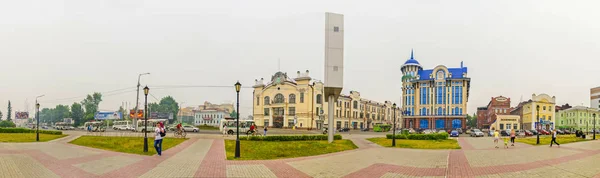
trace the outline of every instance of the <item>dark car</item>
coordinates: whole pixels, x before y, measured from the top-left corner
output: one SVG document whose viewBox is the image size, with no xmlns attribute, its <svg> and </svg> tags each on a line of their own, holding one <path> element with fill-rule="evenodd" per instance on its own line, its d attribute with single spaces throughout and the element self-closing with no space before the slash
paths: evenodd
<svg viewBox="0 0 600 178">
<path fill-rule="evenodd" d="M 509 136 L 509 134 L 506 130 L 502 130 L 500 133 L 501 136 Z"/>
<path fill-rule="evenodd" d="M 573 133 L 569 130 L 564 129 L 566 130 L 562 131 L 566 134 L 571 134 Z"/>
<path fill-rule="evenodd" d="M 453 130 L 452 132 L 451 130 L 450 137 L 459 137 L 459 132 L 457 130 Z"/>
<path fill-rule="evenodd" d="M 347 132 L 351 129 L 349 128 L 342 128 L 337 131 L 341 132 Z"/>
<path fill-rule="evenodd" d="M 531 131 L 533 135 L 538 135 L 538 131 L 536 130 L 532 130 L 534 129 L 530 130 L 530 133 Z"/>
<path fill-rule="evenodd" d="M 565 132 L 561 130 L 556 130 L 557 134 L 561 134 L 561 135 L 565 134 Z"/>
</svg>

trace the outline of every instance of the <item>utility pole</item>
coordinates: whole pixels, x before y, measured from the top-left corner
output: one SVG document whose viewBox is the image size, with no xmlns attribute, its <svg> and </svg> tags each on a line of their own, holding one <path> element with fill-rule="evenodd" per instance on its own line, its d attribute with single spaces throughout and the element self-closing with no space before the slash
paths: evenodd
<svg viewBox="0 0 600 178">
<path fill-rule="evenodd" d="M 139 102 L 139 95 L 140 83 L 140 79 L 142 75 L 148 75 L 151 73 L 143 73 L 138 75 L 137 89 L 136 100 L 136 104 L 135 111 L 136 113 L 138 112 Z M 137 130 L 137 117 L 138 119 L 137 113 L 136 115 L 135 113 L 133 120 L 135 130 L 136 128 Z"/>
</svg>

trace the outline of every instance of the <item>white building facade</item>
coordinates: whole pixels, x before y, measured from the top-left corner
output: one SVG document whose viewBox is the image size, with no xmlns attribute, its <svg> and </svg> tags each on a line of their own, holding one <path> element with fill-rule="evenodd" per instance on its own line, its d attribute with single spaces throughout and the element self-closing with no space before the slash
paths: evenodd
<svg viewBox="0 0 600 178">
<path fill-rule="evenodd" d="M 211 109 L 207 110 L 195 111 L 194 114 L 195 125 L 206 125 L 210 126 L 219 127 L 220 125 L 220 121 L 225 118 L 229 117 L 229 113 L 225 110 L 217 109 Z"/>
<path fill-rule="evenodd" d="M 591 108 L 600 109 L 600 87 L 595 87 L 597 88 L 591 88 L 590 91 L 590 106 Z"/>
</svg>

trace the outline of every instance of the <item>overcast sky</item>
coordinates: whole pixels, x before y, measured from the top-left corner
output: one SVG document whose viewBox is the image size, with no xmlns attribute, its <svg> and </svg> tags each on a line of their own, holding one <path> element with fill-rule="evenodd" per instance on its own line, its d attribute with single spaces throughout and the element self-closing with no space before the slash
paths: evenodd
<svg viewBox="0 0 600 178">
<path fill-rule="evenodd" d="M 0 2 L 0 109 L 6 118 L 7 99 L 12 101 L 13 110 L 25 111 L 26 101 L 32 113 L 35 96 L 45 94 L 40 100 L 43 107 L 80 102 L 87 93 L 117 91 L 105 94 L 100 110 L 117 110 L 124 102 L 135 103 L 135 89 L 138 73 L 151 72 L 149 76 L 143 76 L 141 84 L 150 86 L 150 103 L 170 94 L 185 106 L 198 105 L 206 101 L 216 103 L 236 101 L 234 88 L 158 88 L 169 85 L 195 85 L 232 86 L 238 80 L 245 86 L 252 86 L 255 79 L 263 78 L 268 79 L 279 69 L 294 78 L 297 71 L 310 70 L 313 78 L 323 79 L 324 41 L 324 12 L 344 13 L 345 23 L 345 93 L 351 90 L 359 91 L 362 97 L 379 101 L 388 100 L 399 103 L 401 98 L 400 67 L 409 57 L 411 48 L 415 50 L 415 57 L 427 70 L 441 64 L 450 67 L 459 67 L 462 60 L 469 69 L 468 76 L 472 78 L 468 112 L 474 113 L 476 107 L 486 105 L 492 96 L 504 95 L 511 98 L 515 106 L 521 98 L 528 101 L 533 93 L 546 93 L 557 98 L 558 104 L 589 105 L 589 88 L 600 85 L 600 49 L 600 1 L 523 0 L 501 1 L 462 0 L 444 1 L 415 0 L 407 1 L 325 1 L 321 0 L 287 1 L 276 0 L 270 1 L 209 1 L 187 0 L 166 1 L 150 0 L 103 0 L 91 1 L 69 0 L 11 0 Z M 244 116 L 250 114 L 252 99 L 252 88 L 244 88 L 241 93 L 241 111 Z"/>
</svg>

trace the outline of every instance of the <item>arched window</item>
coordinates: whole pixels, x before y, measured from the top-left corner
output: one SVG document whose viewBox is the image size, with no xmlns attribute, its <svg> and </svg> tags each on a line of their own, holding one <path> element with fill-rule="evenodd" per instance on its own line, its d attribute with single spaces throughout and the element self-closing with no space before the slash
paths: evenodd
<svg viewBox="0 0 600 178">
<path fill-rule="evenodd" d="M 295 94 L 290 94 L 289 97 L 289 103 L 297 103 L 295 101 L 296 97 Z"/>
<path fill-rule="evenodd" d="M 445 72 L 442 70 L 438 70 L 437 74 L 436 75 L 436 79 L 440 80 L 445 79 Z"/>
<path fill-rule="evenodd" d="M 269 96 L 265 96 L 264 99 L 264 103 L 265 105 L 269 105 L 270 104 L 270 100 Z"/>
<path fill-rule="evenodd" d="M 320 94 L 319 93 L 316 97 L 316 103 L 318 104 L 322 104 L 322 95 Z"/>
<path fill-rule="evenodd" d="M 275 95 L 273 103 L 275 104 L 279 103 L 283 103 L 284 101 L 284 96 L 282 94 L 278 94 L 276 95 Z"/>
</svg>

